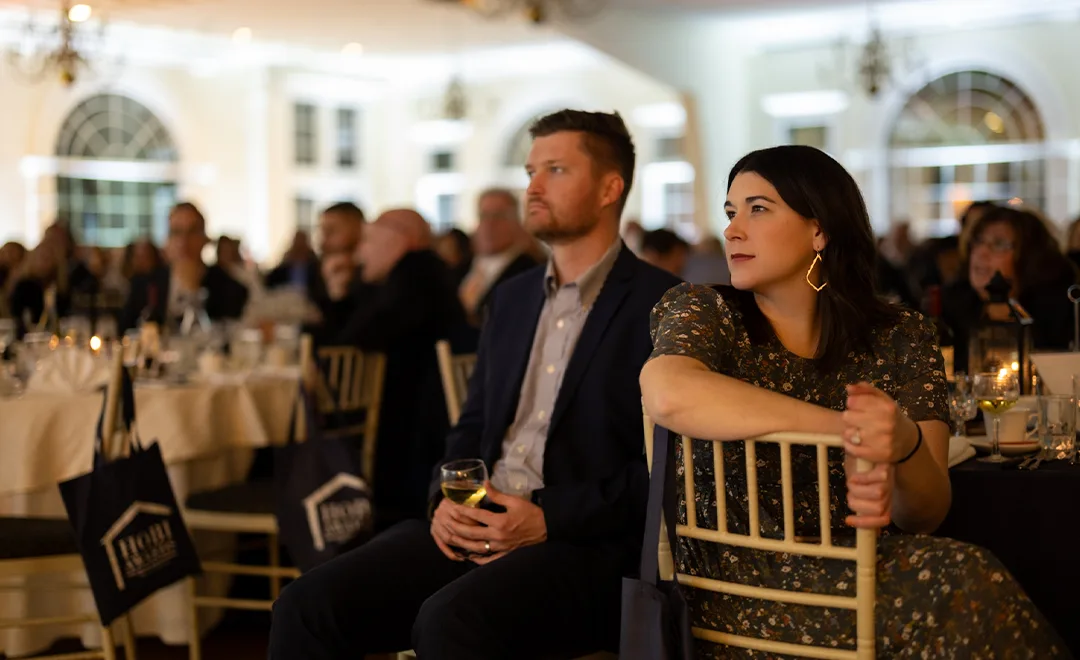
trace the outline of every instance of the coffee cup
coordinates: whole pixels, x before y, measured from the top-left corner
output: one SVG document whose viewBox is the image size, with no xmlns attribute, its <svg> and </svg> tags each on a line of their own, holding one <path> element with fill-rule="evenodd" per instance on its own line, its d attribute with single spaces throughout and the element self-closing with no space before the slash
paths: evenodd
<svg viewBox="0 0 1080 660">
<path fill-rule="evenodd" d="M 1026 442 L 1034 442 L 1036 430 L 1033 426 L 1029 432 L 1028 428 L 1038 417 L 1037 412 L 1021 407 L 1017 407 L 1000 414 L 1000 432 L 999 441 L 1003 444 L 1018 444 Z M 983 412 L 983 417 L 989 437 L 992 432 L 993 417 Z"/>
</svg>

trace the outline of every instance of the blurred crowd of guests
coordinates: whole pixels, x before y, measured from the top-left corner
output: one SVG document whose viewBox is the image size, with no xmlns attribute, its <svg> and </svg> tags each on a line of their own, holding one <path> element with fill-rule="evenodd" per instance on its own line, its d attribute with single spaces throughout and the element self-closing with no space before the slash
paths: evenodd
<svg viewBox="0 0 1080 660">
<path fill-rule="evenodd" d="M 997 272 L 1012 286 L 1008 296 L 1016 300 L 1033 319 L 1032 336 L 1034 348 L 1042 350 L 1069 350 L 1073 335 L 1073 307 L 1068 296 L 1068 288 L 1080 280 L 1080 218 L 1068 227 L 1063 242 L 1059 241 L 1051 224 L 1038 211 L 983 201 L 971 204 L 959 217 L 959 234 L 928 239 L 919 244 L 912 242 L 908 223 L 895 223 L 890 234 L 879 241 L 878 284 L 880 292 L 897 302 L 922 311 L 945 325 L 955 346 L 955 369 L 967 370 L 969 332 L 979 322 L 989 295 L 986 287 Z"/>
</svg>

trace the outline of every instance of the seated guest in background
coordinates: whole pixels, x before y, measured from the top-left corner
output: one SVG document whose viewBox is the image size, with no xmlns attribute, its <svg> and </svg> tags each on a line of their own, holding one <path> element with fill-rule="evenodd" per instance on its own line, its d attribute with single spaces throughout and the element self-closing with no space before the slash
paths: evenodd
<svg viewBox="0 0 1080 660">
<path fill-rule="evenodd" d="M 351 202 L 338 202 L 325 209 L 320 216 L 320 251 L 322 255 L 345 253 L 351 254 L 355 252 L 361 239 L 366 219 L 362 210 Z"/>
<path fill-rule="evenodd" d="M 777 432 L 828 433 L 844 437 L 843 449 L 829 449 L 828 490 L 832 537 L 847 546 L 856 528 L 879 529 L 893 524 L 905 533 L 884 534 L 877 543 L 875 625 L 876 657 L 1069 658 L 1068 650 L 1007 571 L 988 551 L 950 539 L 925 536 L 942 524 L 950 505 L 946 387 L 934 327 L 919 314 L 884 303 L 867 284 L 872 280 L 875 251 L 868 214 L 857 184 L 838 162 L 812 147 L 788 146 L 752 152 L 730 170 L 725 208 L 731 221 L 725 232 L 728 254 L 746 256 L 732 261 L 732 287 L 681 286 L 667 293 L 653 314 L 654 355 L 640 374 L 645 408 L 657 423 L 694 439 L 724 442 L 727 493 L 716 493 L 713 442 L 692 442 L 695 493 L 687 504 L 686 483 L 679 477 L 679 523 L 686 524 L 687 506 L 696 506 L 699 527 L 717 530 L 715 500 L 726 497 L 727 528 L 737 534 L 759 533 L 769 539 L 784 538 L 781 522 L 793 515 L 780 505 L 782 452 L 775 443 L 758 444 L 756 487 L 760 493 L 760 529 L 749 530 L 747 447 L 741 440 Z M 673 556 L 679 573 L 775 589 L 854 596 L 856 577 L 852 563 L 727 546 L 704 540 L 681 538 Z M 853 648 L 855 613 L 784 605 L 686 587 L 692 624 L 721 632 L 756 631 L 777 642 Z M 816 449 L 794 446 L 789 466 L 795 490 L 795 536 L 820 536 Z M 757 650 L 730 653 L 697 639 L 697 657 L 776 658 Z M 673 442 L 677 472 L 689 471 L 683 442 Z M 868 472 L 855 473 L 855 458 L 874 464 Z"/>
<path fill-rule="evenodd" d="M 325 286 L 321 277 L 319 260 L 311 246 L 308 233 L 299 229 L 294 235 L 292 242 L 282 259 L 282 263 L 269 272 L 265 280 L 265 287 L 270 290 L 289 287 L 305 291 L 309 300 L 326 300 Z"/>
<path fill-rule="evenodd" d="M 340 325 L 327 325 L 319 339 L 322 344 L 353 346 L 386 354 L 387 364 L 378 434 L 374 504 L 389 516 L 423 517 L 427 482 L 432 467 L 442 453 L 448 423 L 434 343 L 449 337 L 452 330 L 463 323 L 463 315 L 446 266 L 431 249 L 432 239 L 429 224 L 413 210 L 395 210 L 386 212 L 366 228 L 358 249 L 353 284 L 345 293 L 352 307 L 349 315 L 340 319 Z M 344 255 L 331 255 L 326 262 L 336 268 L 348 269 L 352 264 L 336 263 Z M 338 276 L 329 278 L 337 288 Z"/>
<path fill-rule="evenodd" d="M 619 240 L 618 223 L 632 180 L 635 156 L 631 139 L 619 115 L 564 111 L 539 119 L 532 128 L 534 143 L 528 159 L 527 230 L 554 248 L 550 263 L 500 285 L 493 293 L 475 371 L 460 421 L 449 435 L 444 460 L 480 458 L 492 473 L 486 492 L 494 507 L 470 508 L 442 498 L 437 474 L 430 489 L 433 520 L 402 523 L 362 546 L 302 576 L 286 588 L 274 607 L 269 658 L 344 659 L 414 647 L 419 658 L 469 659 L 574 657 L 618 644 L 622 576 L 635 571 L 640 557 L 648 484 L 637 373 L 649 353 L 648 310 L 678 279 L 639 261 Z"/>
<path fill-rule="evenodd" d="M 249 294 L 249 298 L 259 296 L 263 291 L 262 278 L 254 264 L 250 263 L 244 258 L 240 239 L 227 236 L 220 236 L 217 242 L 217 264 L 233 279 L 245 286 Z"/>
<path fill-rule="evenodd" d="M 143 320 L 171 326 L 178 323 L 189 306 L 198 305 L 204 291 L 206 299 L 201 302 L 210 320 L 217 321 L 240 318 L 248 298 L 248 290 L 218 265 L 206 266 L 202 259 L 202 251 L 209 241 L 206 234 L 204 217 L 194 204 L 185 202 L 175 205 L 169 215 L 169 236 L 165 252 L 168 264 L 147 275 L 133 278 L 129 294 L 120 316 L 120 332 L 136 327 Z"/>
<path fill-rule="evenodd" d="M 473 258 L 471 240 L 465 232 L 457 228 L 453 228 L 437 238 L 435 242 L 435 251 L 448 266 L 456 288 L 460 286 L 471 269 Z"/>
<path fill-rule="evenodd" d="M 891 302 L 903 305 L 916 310 L 919 306 L 911 291 L 907 277 L 901 267 L 897 266 L 895 262 L 886 256 L 887 243 L 886 239 L 879 239 L 877 246 L 877 254 L 875 270 L 875 280 L 878 293 Z"/>
<path fill-rule="evenodd" d="M 1073 316 L 1072 305 L 1067 296 L 1067 288 L 1077 282 L 1077 272 L 1073 265 L 1062 253 L 1056 240 L 1051 234 L 1044 220 L 1033 212 L 1007 207 L 995 207 L 981 216 L 966 230 L 963 248 L 965 276 L 942 291 L 943 320 L 953 330 L 955 342 L 955 369 L 968 371 L 968 342 L 971 328 L 980 321 L 984 302 L 990 297 L 985 288 L 998 271 L 1013 285 L 1010 293 L 1033 318 L 1032 339 L 1035 348 L 1049 350 L 1068 350 L 1073 333 Z"/>
<path fill-rule="evenodd" d="M 67 270 L 62 258 L 62 252 L 55 242 L 43 242 L 28 253 L 13 276 L 8 303 L 11 315 L 16 321 L 18 336 L 38 330 L 55 330 L 55 328 L 46 328 L 42 324 L 48 322 L 55 323 L 69 312 L 69 301 L 65 290 L 60 288 L 62 280 L 61 274 Z M 52 307 L 50 309 L 47 293 L 51 289 L 53 293 Z"/>
<path fill-rule="evenodd" d="M 662 228 L 646 232 L 642 238 L 640 257 L 643 261 L 682 278 L 690 252 L 690 245 L 671 230 Z"/>
<path fill-rule="evenodd" d="M 15 242 L 6 242 L 0 249 L 0 297 L 5 297 L 10 285 L 13 284 L 13 280 L 14 276 L 18 271 L 22 262 L 26 256 L 27 252 L 26 248 L 22 244 Z"/>
<path fill-rule="evenodd" d="M 532 240 L 522 225 L 518 199 L 511 191 L 504 189 L 490 189 L 481 193 L 478 202 L 478 223 L 472 239 L 474 255 L 470 271 L 462 283 L 459 292 L 462 305 L 471 324 L 475 327 L 479 327 L 489 295 L 497 285 L 536 266 L 538 262 L 528 250 Z"/>
<path fill-rule="evenodd" d="M 163 262 L 160 251 L 149 238 L 143 238 L 129 244 L 124 251 L 123 264 L 121 268 L 121 274 L 127 281 L 139 276 L 147 276 L 162 266 Z"/>
<path fill-rule="evenodd" d="M 730 272 L 725 253 L 724 246 L 720 239 L 714 236 L 706 236 L 693 249 L 683 270 L 683 279 L 689 282 L 699 284 L 725 284 L 730 283 Z"/>
</svg>

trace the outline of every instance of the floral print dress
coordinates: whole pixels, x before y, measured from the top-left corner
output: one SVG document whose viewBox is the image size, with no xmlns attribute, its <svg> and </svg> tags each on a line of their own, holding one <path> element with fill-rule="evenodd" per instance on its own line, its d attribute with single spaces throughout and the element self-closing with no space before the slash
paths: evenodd
<svg viewBox="0 0 1080 660">
<path fill-rule="evenodd" d="M 948 539 L 886 532 L 878 541 L 876 624 L 877 658 L 1069 658 L 1068 650 L 1007 571 L 987 550 Z M 892 397 L 913 421 L 947 419 L 946 389 L 941 355 L 932 326 L 916 313 L 903 311 L 897 325 L 875 332 L 873 353 L 852 353 L 842 370 L 822 375 L 811 361 L 788 352 L 773 334 L 768 342 L 752 343 L 740 307 L 754 304 L 747 294 L 725 287 L 714 288 L 684 284 L 668 292 L 652 313 L 653 357 L 668 355 L 690 356 L 715 371 L 767 389 L 837 410 L 845 408 L 847 384 L 866 380 Z M 694 626 L 776 641 L 855 649 L 855 612 L 777 603 L 684 587 Z M 771 553 L 680 537 L 676 560 L 679 573 L 774 588 L 849 596 L 855 596 L 855 565 L 849 561 Z M 814 447 L 791 447 L 797 536 L 820 537 L 816 456 Z M 761 535 L 783 539 L 779 446 L 759 442 L 757 456 Z M 728 530 L 748 533 L 748 506 L 744 443 L 723 444 Z M 699 527 L 718 529 L 712 442 L 692 443 L 696 513 Z M 834 543 L 854 545 L 854 531 L 843 523 L 848 512 L 842 449 L 829 449 L 830 518 Z M 716 645 L 696 639 L 698 658 L 774 658 L 783 656 Z M 675 444 L 680 524 L 686 524 L 685 465 L 681 441 Z"/>
</svg>

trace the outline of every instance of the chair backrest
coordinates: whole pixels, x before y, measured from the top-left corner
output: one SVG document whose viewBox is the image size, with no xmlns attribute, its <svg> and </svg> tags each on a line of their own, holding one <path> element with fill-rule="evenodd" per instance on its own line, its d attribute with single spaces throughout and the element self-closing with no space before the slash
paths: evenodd
<svg viewBox="0 0 1080 660">
<path fill-rule="evenodd" d="M 436 350 L 450 424 L 455 426 L 460 416 L 467 393 L 469 381 L 475 368 L 477 357 L 476 353 L 452 355 L 449 341 L 441 340 L 436 343 Z"/>
<path fill-rule="evenodd" d="M 362 460 L 364 476 L 369 485 L 373 485 L 377 437 L 387 358 L 382 353 L 366 352 L 350 346 L 328 346 L 319 348 L 317 354 L 318 376 L 315 382 L 315 392 L 320 411 L 330 420 L 343 419 L 356 422 L 326 429 L 323 433 L 325 437 L 339 437 L 360 435 L 362 439 Z"/>
<path fill-rule="evenodd" d="M 661 579 L 677 579 L 681 585 L 728 595 L 809 606 L 852 610 L 856 612 L 856 647 L 855 651 L 780 642 L 725 633 L 709 629 L 693 628 L 694 637 L 716 644 L 800 657 L 838 659 L 873 660 L 875 644 L 874 615 L 877 529 L 857 529 L 855 548 L 832 544 L 828 480 L 828 448 L 844 446 L 841 436 L 801 433 L 776 433 L 744 441 L 748 491 L 749 534 L 732 533 L 727 530 L 727 497 L 716 496 L 718 529 L 701 528 L 697 524 L 697 511 L 692 504 L 686 507 L 687 525 L 676 524 L 676 536 L 782 554 L 812 556 L 853 561 L 856 565 L 856 596 L 848 597 L 774 589 L 676 573 L 671 549 L 667 539 L 666 527 L 662 527 L 658 551 Z M 791 453 L 792 445 L 814 446 L 817 450 L 817 472 L 819 484 L 820 543 L 811 543 L 796 538 Z M 759 501 L 756 448 L 759 443 L 778 444 L 780 452 L 783 511 L 783 539 L 763 538 L 759 521 Z M 694 503 L 695 495 L 692 443 L 705 441 L 682 438 L 686 502 Z M 715 488 L 718 494 L 725 493 L 723 445 L 731 442 L 712 441 L 714 445 Z M 646 451 L 650 469 L 652 464 L 653 424 L 645 414 Z M 856 470 L 865 471 L 873 467 L 867 461 L 859 460 Z"/>
</svg>

